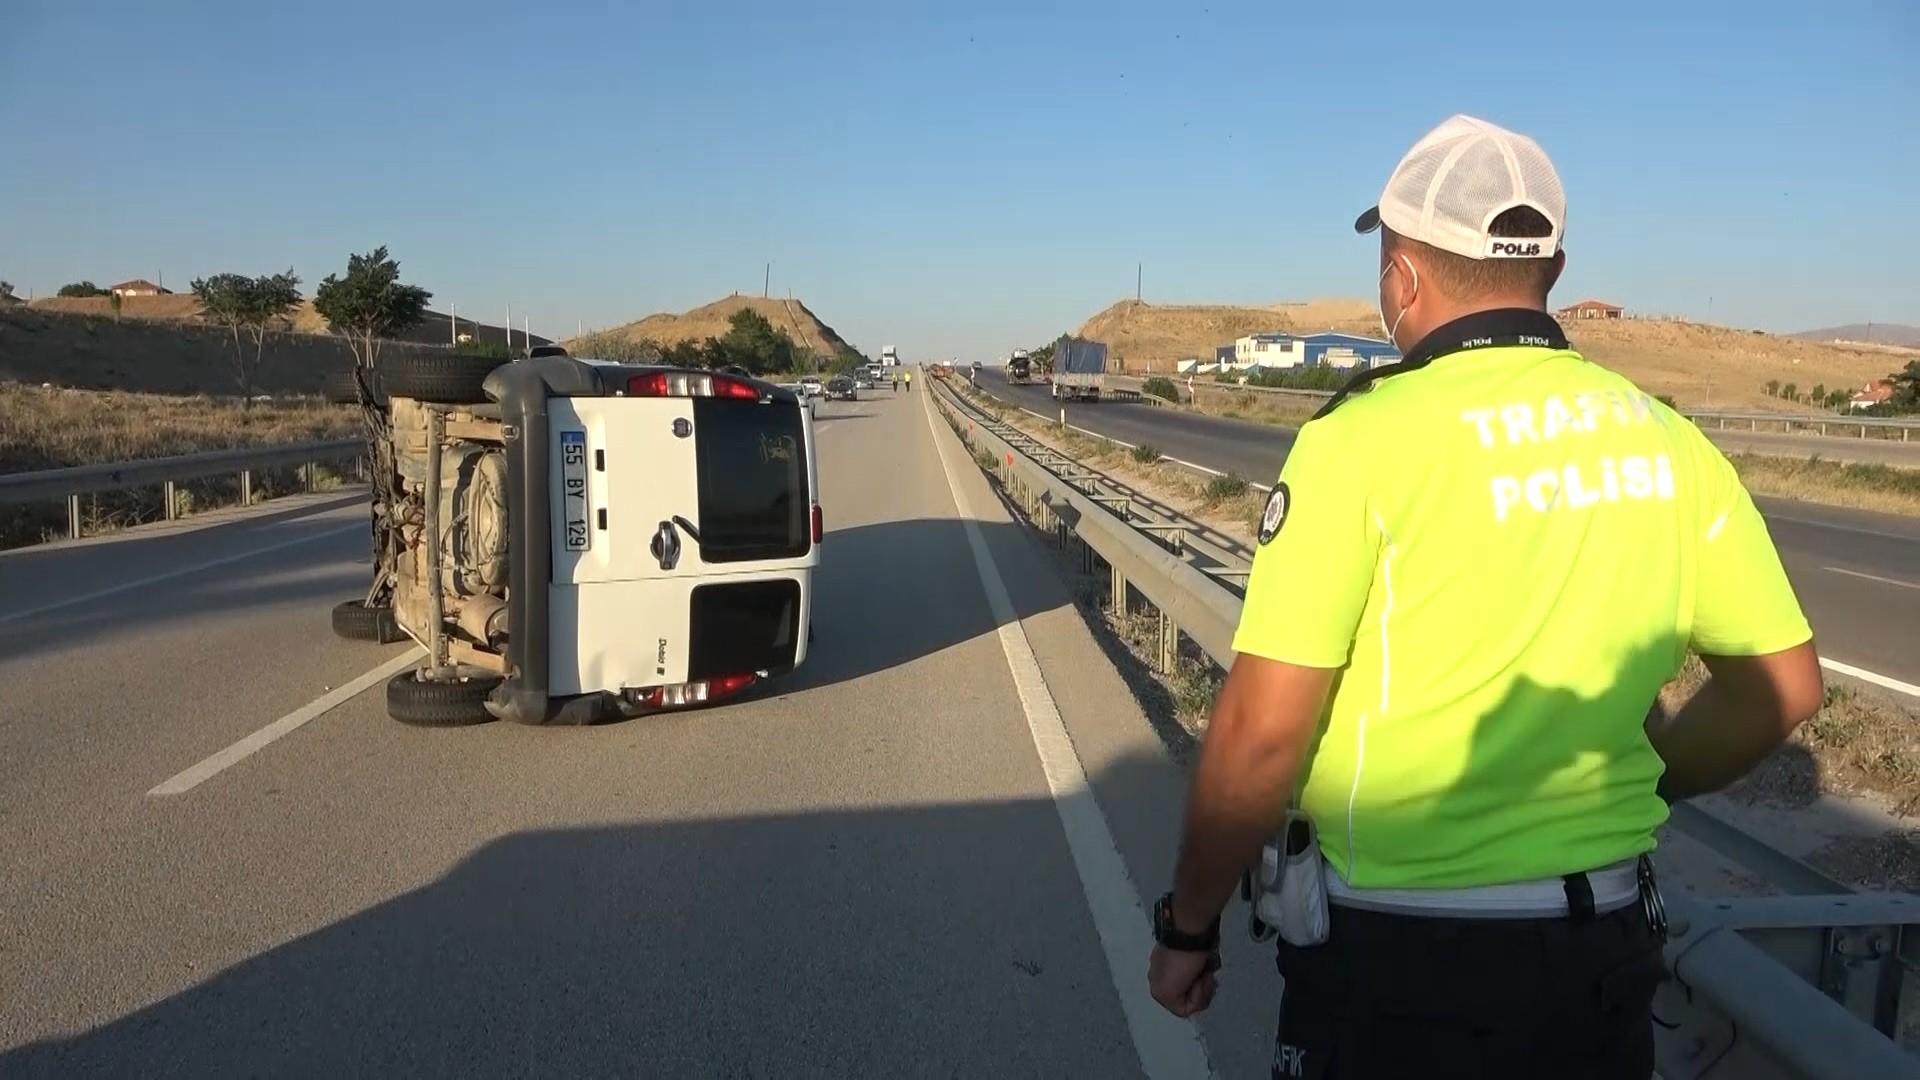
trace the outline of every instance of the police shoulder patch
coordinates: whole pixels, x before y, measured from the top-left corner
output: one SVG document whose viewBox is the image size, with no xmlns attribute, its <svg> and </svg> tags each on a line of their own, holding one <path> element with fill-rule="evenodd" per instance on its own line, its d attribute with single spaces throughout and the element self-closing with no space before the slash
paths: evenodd
<svg viewBox="0 0 1920 1080">
<path fill-rule="evenodd" d="M 1264 508 L 1257 533 L 1260 544 L 1264 545 L 1272 540 L 1283 526 L 1290 508 L 1290 492 L 1285 482 L 1279 482 L 1272 490 Z"/>
</svg>

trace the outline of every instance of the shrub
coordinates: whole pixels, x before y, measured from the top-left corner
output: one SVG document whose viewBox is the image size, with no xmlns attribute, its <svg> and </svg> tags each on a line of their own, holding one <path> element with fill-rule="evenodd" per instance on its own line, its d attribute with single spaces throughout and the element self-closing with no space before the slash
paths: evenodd
<svg viewBox="0 0 1920 1080">
<path fill-rule="evenodd" d="M 1248 492 L 1249 486 L 1247 480 L 1231 473 L 1210 480 L 1206 488 L 1207 499 L 1218 502 L 1237 498 Z"/>
<path fill-rule="evenodd" d="M 89 280 L 63 285 L 57 292 L 57 296 L 77 298 L 98 297 L 108 295 L 107 290 L 100 288 Z"/>
<path fill-rule="evenodd" d="M 1176 403 L 1180 400 L 1178 388 L 1170 379 L 1162 376 L 1156 376 L 1146 379 L 1142 388 L 1144 393 L 1172 402 Z"/>
<path fill-rule="evenodd" d="M 1132 448 L 1129 455 L 1137 462 L 1150 465 L 1159 462 L 1163 455 L 1154 446 L 1143 444 Z"/>
</svg>

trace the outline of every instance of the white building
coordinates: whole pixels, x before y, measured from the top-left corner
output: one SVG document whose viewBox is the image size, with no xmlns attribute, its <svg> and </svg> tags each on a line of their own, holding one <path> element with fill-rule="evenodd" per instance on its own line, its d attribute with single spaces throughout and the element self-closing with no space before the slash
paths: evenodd
<svg viewBox="0 0 1920 1080">
<path fill-rule="evenodd" d="M 1397 349 L 1384 340 L 1330 332 L 1301 335 L 1280 332 L 1249 335 L 1235 340 L 1231 367 L 1243 371 L 1255 367 L 1279 369 L 1319 366 L 1347 369 L 1377 366 L 1401 359 Z"/>
</svg>

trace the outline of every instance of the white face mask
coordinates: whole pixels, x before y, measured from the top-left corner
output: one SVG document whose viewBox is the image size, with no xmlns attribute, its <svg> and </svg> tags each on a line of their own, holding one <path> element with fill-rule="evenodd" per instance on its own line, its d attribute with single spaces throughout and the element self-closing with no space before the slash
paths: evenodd
<svg viewBox="0 0 1920 1080">
<path fill-rule="evenodd" d="M 1389 325 L 1384 306 L 1384 294 L 1382 290 L 1378 306 L 1381 326 L 1389 342 L 1400 348 L 1396 338 L 1398 327 L 1404 318 L 1411 303 L 1402 307 L 1397 317 Z M 1417 297 L 1418 283 L 1417 270 L 1403 254 L 1396 257 L 1406 264 L 1412 278 L 1413 292 Z M 1379 281 L 1384 282 L 1385 277 L 1393 268 L 1393 262 L 1382 269 Z"/>
</svg>

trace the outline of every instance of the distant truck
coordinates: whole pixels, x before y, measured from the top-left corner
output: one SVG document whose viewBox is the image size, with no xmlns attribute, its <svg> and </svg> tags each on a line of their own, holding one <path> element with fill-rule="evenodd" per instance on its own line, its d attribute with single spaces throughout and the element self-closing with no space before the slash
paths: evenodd
<svg viewBox="0 0 1920 1080">
<path fill-rule="evenodd" d="M 1056 399 L 1098 402 L 1104 396 L 1115 396 L 1106 383 L 1108 352 L 1105 343 L 1076 338 L 1065 338 L 1057 343 L 1054 353 L 1054 370 L 1051 382 L 1051 394 Z"/>
<path fill-rule="evenodd" d="M 1009 384 L 1026 384 L 1031 381 L 1033 369 L 1031 360 L 1026 350 L 1014 350 L 1009 359 L 1006 366 L 1006 373 Z"/>
<path fill-rule="evenodd" d="M 900 363 L 895 347 L 890 345 L 882 347 L 880 359 L 880 364 L 884 366 L 898 366 Z"/>
</svg>

